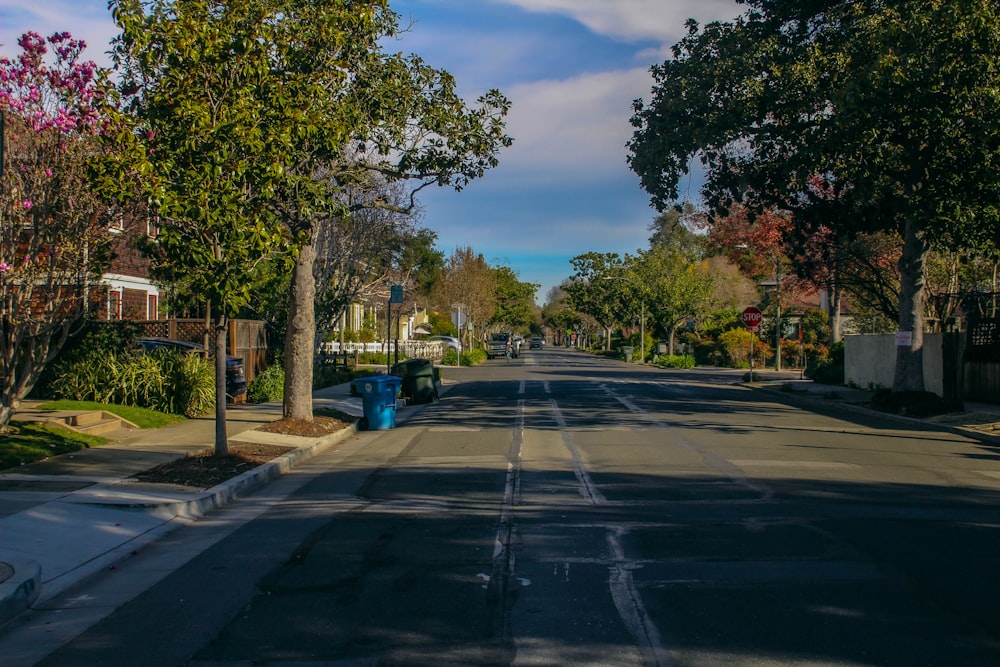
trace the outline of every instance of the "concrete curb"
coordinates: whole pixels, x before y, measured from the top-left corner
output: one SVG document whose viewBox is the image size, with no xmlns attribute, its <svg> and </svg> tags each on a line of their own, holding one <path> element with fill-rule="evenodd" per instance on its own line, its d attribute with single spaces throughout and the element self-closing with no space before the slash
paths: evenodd
<svg viewBox="0 0 1000 667">
<path fill-rule="evenodd" d="M 817 395 L 813 393 L 800 391 L 788 391 L 779 387 L 767 386 L 751 383 L 740 383 L 745 387 L 787 398 L 791 402 L 797 401 L 807 405 L 812 405 L 851 411 L 860 414 L 896 422 L 908 426 L 919 425 L 921 428 L 953 433 L 992 445 L 1000 445 L 1000 435 L 992 435 L 967 426 L 943 423 L 902 415 L 884 412 L 844 400 L 830 398 L 826 395 Z"/>
<path fill-rule="evenodd" d="M 299 447 L 220 484 L 198 493 L 194 497 L 173 502 L 158 500 L 148 501 L 86 501 L 80 504 L 107 506 L 130 510 L 154 512 L 184 518 L 197 518 L 230 502 L 235 498 L 252 493 L 290 470 L 296 464 L 320 453 L 357 433 L 357 424 L 355 422 L 341 430 L 316 439 L 301 438 L 309 442 Z M 239 443 L 238 435 L 231 438 L 231 443 Z"/>
<path fill-rule="evenodd" d="M 6 564 L 13 570 L 13 574 L 7 579 L 0 583 L 0 626 L 19 614 L 26 609 L 39 597 L 41 590 L 41 567 L 36 561 L 14 561 Z"/>
</svg>

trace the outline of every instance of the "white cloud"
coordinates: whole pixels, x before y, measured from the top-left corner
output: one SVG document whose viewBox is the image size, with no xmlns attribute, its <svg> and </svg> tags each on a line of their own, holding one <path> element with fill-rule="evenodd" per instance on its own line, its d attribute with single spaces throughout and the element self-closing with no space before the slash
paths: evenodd
<svg viewBox="0 0 1000 667">
<path fill-rule="evenodd" d="M 606 180 L 611 172 L 622 173 L 625 169 L 626 144 L 633 132 L 628 120 L 632 116 L 631 103 L 636 98 L 648 95 L 653 80 L 646 68 L 585 74 L 570 79 L 539 81 L 517 85 L 506 91 L 513 104 L 508 123 L 508 131 L 515 140 L 514 146 L 505 153 L 501 159 L 504 175 L 509 178 L 513 169 L 520 177 L 535 183 L 546 180 L 573 181 Z"/>
<path fill-rule="evenodd" d="M 531 12 L 560 14 L 571 17 L 598 34 L 626 40 L 640 40 L 647 39 L 674 42 L 682 35 L 684 22 L 689 18 L 694 18 L 703 23 L 713 20 L 730 19 L 740 14 L 745 9 L 732 0 L 499 0 Z"/>
<path fill-rule="evenodd" d="M 111 62 L 106 53 L 110 48 L 110 41 L 118 32 L 106 2 L 99 0 L 49 0 L 43 3 L 36 0 L 4 0 L 0 9 L 0 55 L 11 57 L 21 53 L 16 41 L 24 32 L 33 31 L 45 36 L 58 32 L 68 32 L 76 38 L 86 40 L 87 48 L 83 54 L 84 60 L 93 60 L 101 67 L 110 67 Z"/>
</svg>

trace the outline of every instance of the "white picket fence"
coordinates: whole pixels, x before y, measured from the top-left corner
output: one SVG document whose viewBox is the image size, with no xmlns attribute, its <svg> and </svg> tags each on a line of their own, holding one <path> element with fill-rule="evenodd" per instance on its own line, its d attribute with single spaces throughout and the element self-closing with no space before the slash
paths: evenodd
<svg viewBox="0 0 1000 667">
<path fill-rule="evenodd" d="M 317 356 L 331 356 L 339 354 L 343 351 L 349 354 L 360 353 L 382 353 L 395 354 L 395 341 L 383 342 L 359 343 L 347 342 L 342 345 L 339 341 L 322 342 L 317 350 Z M 399 341 L 400 355 L 412 358 L 439 359 L 443 356 L 445 349 L 443 341 Z"/>
</svg>

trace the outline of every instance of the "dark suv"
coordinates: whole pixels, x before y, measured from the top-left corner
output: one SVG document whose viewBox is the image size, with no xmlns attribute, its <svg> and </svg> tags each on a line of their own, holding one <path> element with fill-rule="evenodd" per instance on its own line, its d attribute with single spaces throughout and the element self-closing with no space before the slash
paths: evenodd
<svg viewBox="0 0 1000 667">
<path fill-rule="evenodd" d="M 206 357 L 203 345 L 184 341 L 170 339 L 152 338 L 138 338 L 135 345 L 141 352 L 153 352 L 159 350 L 172 350 L 182 353 L 194 353 Z M 247 386 L 246 377 L 242 359 L 227 355 L 226 360 L 226 392 L 231 402 L 242 398 L 246 394 Z"/>
</svg>

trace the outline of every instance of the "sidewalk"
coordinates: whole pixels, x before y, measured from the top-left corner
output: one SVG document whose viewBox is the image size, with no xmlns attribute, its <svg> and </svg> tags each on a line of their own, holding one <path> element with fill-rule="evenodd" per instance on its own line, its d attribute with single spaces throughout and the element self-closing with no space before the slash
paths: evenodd
<svg viewBox="0 0 1000 667">
<path fill-rule="evenodd" d="M 841 405 L 846 409 L 864 413 L 889 420 L 900 420 L 927 426 L 933 426 L 971 437 L 985 439 L 995 444 L 1000 444 L 1000 404 L 964 401 L 964 412 L 952 413 L 932 417 L 920 418 L 888 414 L 869 407 L 874 395 L 873 391 L 840 385 L 819 384 L 807 379 L 800 379 L 798 371 L 780 371 L 760 370 L 761 381 L 747 386 L 771 392 L 777 392 L 794 400 L 799 399 L 814 403 Z"/>
<path fill-rule="evenodd" d="M 198 418 L 158 429 L 117 431 L 106 435 L 114 441 L 99 448 L 82 450 L 0 473 L 0 626 L 37 601 L 49 599 L 179 526 L 182 520 L 196 518 L 264 485 L 296 464 L 354 435 L 355 425 L 319 439 L 266 433 L 252 429 L 282 417 L 282 403 L 230 406 L 227 410 L 227 432 L 230 443 L 251 442 L 288 446 L 296 449 L 229 481 L 206 490 L 185 487 L 124 481 L 131 475 L 184 456 L 214 448 L 215 426 L 214 417 Z M 349 383 L 314 392 L 314 408 L 334 408 L 356 416 L 363 415 L 361 399 L 350 397 Z M 24 410 L 13 417 L 25 419 Z"/>
</svg>

